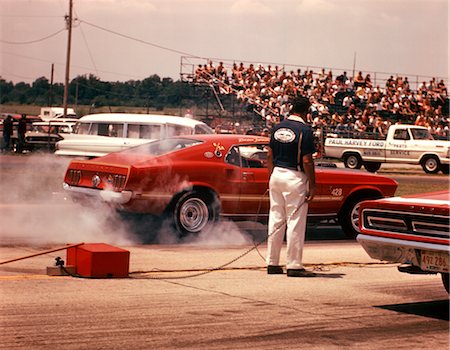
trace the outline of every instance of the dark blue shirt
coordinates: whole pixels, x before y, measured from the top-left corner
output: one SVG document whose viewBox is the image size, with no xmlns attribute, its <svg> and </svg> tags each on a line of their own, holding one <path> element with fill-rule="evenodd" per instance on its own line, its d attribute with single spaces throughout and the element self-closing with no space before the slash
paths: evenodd
<svg viewBox="0 0 450 350">
<path fill-rule="evenodd" d="M 312 154 L 316 151 L 313 134 L 311 128 L 304 123 L 296 120 L 285 119 L 273 128 L 269 145 L 272 149 L 273 161 L 274 166 L 296 170 L 303 170 L 302 157 L 308 154 Z M 298 156 L 300 135 L 302 135 L 301 150 L 300 165 L 299 162 L 299 154 Z"/>
</svg>

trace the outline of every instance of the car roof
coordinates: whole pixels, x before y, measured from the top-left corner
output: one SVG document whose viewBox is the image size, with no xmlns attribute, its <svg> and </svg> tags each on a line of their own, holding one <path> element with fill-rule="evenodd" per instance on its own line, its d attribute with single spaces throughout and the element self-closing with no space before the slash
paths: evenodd
<svg viewBox="0 0 450 350">
<path fill-rule="evenodd" d="M 200 121 L 194 119 L 168 115 L 143 114 L 123 113 L 102 113 L 98 114 L 94 114 L 86 115 L 82 117 L 77 121 L 82 122 L 122 122 L 137 123 L 148 122 L 161 124 L 172 123 L 181 125 L 185 126 L 189 126 L 193 127 L 200 124 L 206 124 Z"/>
</svg>

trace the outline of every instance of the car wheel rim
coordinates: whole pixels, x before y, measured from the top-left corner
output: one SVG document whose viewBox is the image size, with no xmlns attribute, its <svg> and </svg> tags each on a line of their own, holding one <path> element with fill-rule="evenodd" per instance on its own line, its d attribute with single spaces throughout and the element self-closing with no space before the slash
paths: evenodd
<svg viewBox="0 0 450 350">
<path fill-rule="evenodd" d="M 196 198 L 192 198 L 184 202 L 180 209 L 180 218 L 179 216 L 181 226 L 186 230 L 190 232 L 198 232 L 202 230 L 206 225 L 208 221 L 209 213 L 208 207 L 205 202 L 200 199 Z"/>
<path fill-rule="evenodd" d="M 435 159 L 431 158 L 426 161 L 426 168 L 430 171 L 435 171 L 437 168 L 437 163 Z"/>
<path fill-rule="evenodd" d="M 354 168 L 356 167 L 358 162 L 356 157 L 350 156 L 352 157 L 349 157 L 347 161 L 348 167 L 353 169 Z"/>
<path fill-rule="evenodd" d="M 351 223 L 354 230 L 359 233 L 359 211 L 360 203 L 357 203 L 353 208 L 353 209 L 351 213 Z"/>
</svg>

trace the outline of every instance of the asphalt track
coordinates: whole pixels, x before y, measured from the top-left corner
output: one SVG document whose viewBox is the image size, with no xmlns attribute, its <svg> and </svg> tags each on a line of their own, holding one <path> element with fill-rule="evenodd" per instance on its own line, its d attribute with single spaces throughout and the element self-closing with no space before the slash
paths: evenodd
<svg viewBox="0 0 450 350">
<path fill-rule="evenodd" d="M 289 278 L 284 275 L 266 275 L 264 259 L 266 252 L 265 242 L 255 249 L 252 241 L 265 236 L 265 227 L 250 223 L 222 223 L 208 239 L 173 244 L 169 238 L 157 244 L 137 244 L 126 228 L 100 208 L 82 212 L 86 209 L 66 202 L 57 190 L 60 179 L 45 175 L 61 172 L 65 165 L 48 156 L 39 160 L 12 156 L 10 163 L 0 157 L 2 192 L 0 207 L 0 262 L 35 253 L 65 244 L 92 241 L 107 243 L 130 251 L 129 278 L 90 279 L 65 276 L 47 276 L 46 268 L 54 266 L 56 257 L 66 258 L 64 250 L 0 265 L 0 349 L 321 349 L 449 349 L 449 300 L 438 275 L 408 275 L 397 272 L 397 265 L 381 263 L 370 258 L 356 242 L 346 240 L 341 230 L 335 225 L 309 226 L 304 254 L 304 264 L 319 275 L 315 278 Z M 427 181 L 445 188 L 449 177 L 424 175 L 418 172 L 410 175 L 393 175 L 401 181 Z"/>
</svg>

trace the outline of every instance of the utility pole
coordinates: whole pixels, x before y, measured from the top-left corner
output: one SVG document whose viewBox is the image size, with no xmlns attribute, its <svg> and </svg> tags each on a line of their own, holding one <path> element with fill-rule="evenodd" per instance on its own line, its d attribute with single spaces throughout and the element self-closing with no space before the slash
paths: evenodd
<svg viewBox="0 0 450 350">
<path fill-rule="evenodd" d="M 354 53 L 353 66 L 352 78 L 353 80 L 355 76 L 356 62 L 356 50 Z"/>
<path fill-rule="evenodd" d="M 54 65 L 52 62 L 51 69 L 51 76 L 50 85 L 49 94 L 48 103 L 48 107 L 52 107 L 53 101 L 53 91 L 54 73 Z"/>
<path fill-rule="evenodd" d="M 66 25 L 68 32 L 67 54 L 66 58 L 65 81 L 64 89 L 63 106 L 64 109 L 63 116 L 65 119 L 67 116 L 67 107 L 68 93 L 69 83 L 70 67 L 71 47 L 72 25 L 72 16 L 73 0 L 69 0 L 69 15 L 65 15 Z"/>
</svg>

